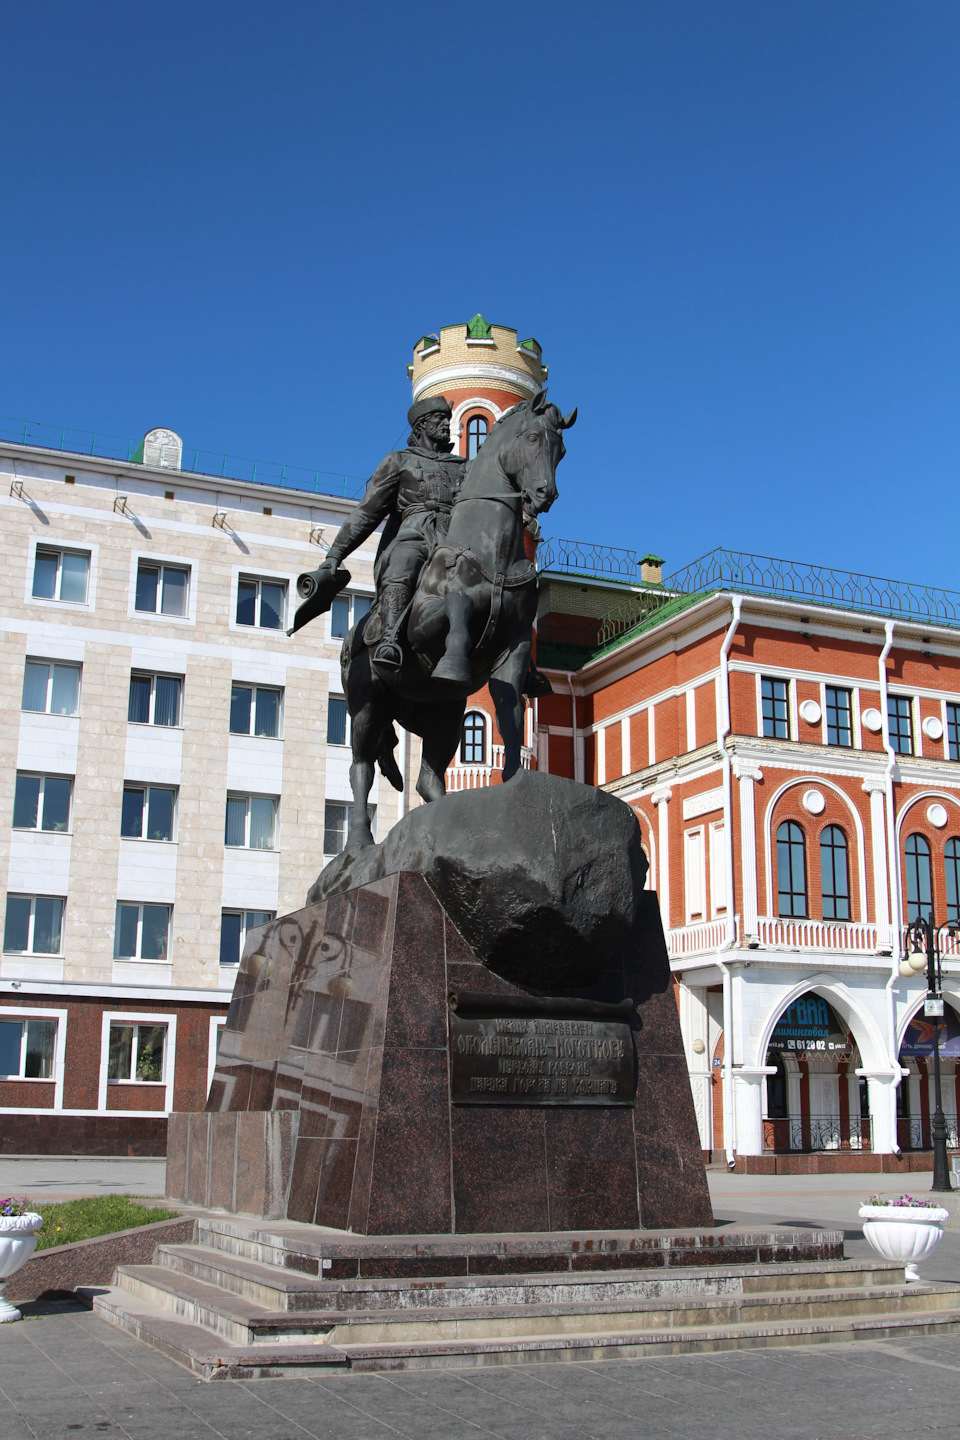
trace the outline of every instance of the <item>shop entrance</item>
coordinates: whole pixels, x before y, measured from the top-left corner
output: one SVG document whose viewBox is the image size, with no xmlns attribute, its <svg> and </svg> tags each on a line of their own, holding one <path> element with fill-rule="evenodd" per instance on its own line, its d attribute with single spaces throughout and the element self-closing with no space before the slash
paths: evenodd
<svg viewBox="0 0 960 1440">
<path fill-rule="evenodd" d="M 809 991 L 784 1009 L 774 1029 L 764 1062 L 774 1072 L 767 1076 L 763 1125 L 765 1152 L 810 1152 L 870 1149 L 870 1123 L 866 1081 L 855 1075 L 862 1062 L 855 1042 L 829 1002 Z"/>
</svg>

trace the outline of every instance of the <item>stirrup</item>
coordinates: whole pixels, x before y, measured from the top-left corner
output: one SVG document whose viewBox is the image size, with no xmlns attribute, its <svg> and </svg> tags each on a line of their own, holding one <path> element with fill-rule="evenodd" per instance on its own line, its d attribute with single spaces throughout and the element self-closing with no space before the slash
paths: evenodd
<svg viewBox="0 0 960 1440">
<path fill-rule="evenodd" d="M 394 640 L 384 640 L 378 646 L 374 653 L 374 662 L 386 669 L 398 670 L 402 667 L 403 653 L 400 644 Z"/>
</svg>

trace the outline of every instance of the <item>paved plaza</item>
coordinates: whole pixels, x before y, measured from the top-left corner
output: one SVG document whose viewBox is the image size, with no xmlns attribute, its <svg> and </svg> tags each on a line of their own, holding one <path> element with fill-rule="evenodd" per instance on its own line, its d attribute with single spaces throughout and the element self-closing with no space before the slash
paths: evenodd
<svg viewBox="0 0 960 1440">
<path fill-rule="evenodd" d="M 80 1307 L 25 1306 L 25 1322 L 0 1328 L 0 1440 L 67 1440 L 84 1431 L 136 1440 L 254 1440 L 368 1440 L 491 1437 L 526 1440 L 654 1440 L 658 1437 L 751 1440 L 894 1440 L 929 1435 L 937 1440 L 960 1440 L 960 1341 L 946 1337 L 820 1345 L 599 1364 L 553 1364 L 519 1367 L 206 1383 Z M 843 1227 L 849 1257 L 871 1254 L 859 1234 L 856 1207 L 873 1189 L 927 1191 L 929 1175 L 901 1188 L 883 1176 L 745 1177 L 712 1170 L 709 1177 L 718 1221 Z M 44 1195 L 126 1190 L 143 1195 L 163 1193 L 162 1160 L 0 1160 L 0 1191 Z M 951 1231 L 923 1273 L 929 1278 L 960 1282 L 960 1231 Z"/>
</svg>

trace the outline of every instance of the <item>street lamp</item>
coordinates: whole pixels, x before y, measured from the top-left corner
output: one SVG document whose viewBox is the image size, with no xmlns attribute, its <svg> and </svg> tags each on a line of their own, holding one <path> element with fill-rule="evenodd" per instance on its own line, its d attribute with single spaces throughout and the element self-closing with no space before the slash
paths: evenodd
<svg viewBox="0 0 960 1440">
<path fill-rule="evenodd" d="M 917 918 L 906 927 L 904 957 L 899 966 L 899 973 L 906 978 L 918 975 L 926 968 L 928 989 L 924 1005 L 924 1016 L 935 1021 L 934 1047 L 935 1111 L 932 1126 L 934 1165 L 931 1191 L 948 1192 L 952 1190 L 948 1169 L 947 1150 L 947 1128 L 942 1106 L 940 1051 L 940 1034 L 944 1012 L 942 992 L 942 963 L 940 941 L 942 932 L 956 934 L 959 927 L 953 921 L 935 927 L 932 909 L 927 919 Z"/>
</svg>

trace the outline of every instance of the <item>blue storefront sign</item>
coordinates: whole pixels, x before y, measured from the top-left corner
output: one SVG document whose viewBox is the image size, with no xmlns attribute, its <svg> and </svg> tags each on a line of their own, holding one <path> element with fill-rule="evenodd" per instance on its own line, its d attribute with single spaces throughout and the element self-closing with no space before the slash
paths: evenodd
<svg viewBox="0 0 960 1440">
<path fill-rule="evenodd" d="M 928 1019 L 921 1013 L 912 1020 L 907 1028 L 900 1052 L 901 1058 L 920 1057 L 932 1057 L 938 1022 L 934 1019 Z M 951 1006 L 945 1006 L 945 1014 L 940 1026 L 940 1055 L 946 1057 L 960 1057 L 960 1020 Z"/>
<path fill-rule="evenodd" d="M 808 994 L 799 998 L 784 1011 L 774 1029 L 770 1042 L 770 1049 L 792 1052 L 813 1052 L 832 1055 L 840 1059 L 851 1052 L 851 1042 L 831 1008 L 822 998 L 813 994 Z"/>
</svg>

